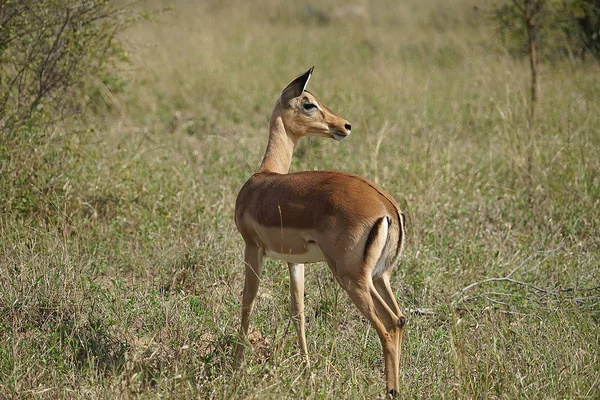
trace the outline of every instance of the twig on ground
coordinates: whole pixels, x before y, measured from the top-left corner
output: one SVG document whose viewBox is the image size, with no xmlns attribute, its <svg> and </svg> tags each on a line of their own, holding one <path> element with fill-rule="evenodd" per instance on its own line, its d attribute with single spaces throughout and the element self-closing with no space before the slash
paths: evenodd
<svg viewBox="0 0 600 400">
<path fill-rule="evenodd" d="M 513 279 L 507 276 L 503 277 L 497 278 L 490 278 L 480 281 L 474 282 L 455 293 L 450 297 L 453 298 L 475 287 L 485 283 L 492 282 L 508 282 L 520 285 L 520 286 L 529 287 L 539 292 L 548 292 L 548 290 L 537 287 L 529 284 L 525 282 Z"/>
<path fill-rule="evenodd" d="M 460 290 L 451 295 L 452 299 L 478 286 L 491 282 L 507 282 L 531 289 L 540 294 L 545 295 L 555 295 L 559 293 L 576 291 L 589 291 L 600 290 L 600 286 L 597 286 L 589 288 L 576 288 L 572 287 L 562 288 L 542 288 L 526 282 L 512 278 L 512 276 L 531 260 L 536 254 L 544 254 L 547 256 L 537 264 L 538 266 L 550 256 L 563 247 L 565 241 L 564 238 L 556 248 L 549 250 L 537 250 L 523 260 L 518 266 L 513 269 L 504 277 L 493 277 L 471 283 Z M 526 273 L 538 268 L 536 267 L 524 272 Z M 456 299 L 451 303 L 455 303 L 459 299 Z M 464 301 L 466 298 L 462 298 Z"/>
</svg>

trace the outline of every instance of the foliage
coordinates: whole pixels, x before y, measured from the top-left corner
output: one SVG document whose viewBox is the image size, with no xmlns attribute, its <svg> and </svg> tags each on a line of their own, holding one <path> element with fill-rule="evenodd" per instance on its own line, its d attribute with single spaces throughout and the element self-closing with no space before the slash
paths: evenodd
<svg viewBox="0 0 600 400">
<path fill-rule="evenodd" d="M 0 130 L 5 141 L 11 136 L 46 128 L 49 123 L 78 112 L 81 99 L 72 92 L 82 84 L 96 76 L 106 63 L 123 51 L 115 39 L 115 34 L 123 28 L 122 14 L 116 11 L 109 0 L 84 1 L 76 0 L 3 0 L 0 4 Z"/>
<path fill-rule="evenodd" d="M 115 36 L 136 18 L 130 10 L 116 8 L 110 0 L 87 1 L 71 0 L 1 0 L 0 5 L 0 195 L 3 199 L 0 210 L 25 215 L 33 213 L 44 219 L 54 211 L 51 205 L 43 206 L 34 199 L 39 196 L 52 196 L 68 191 L 68 186 L 56 183 L 56 177 L 64 173 L 67 165 L 76 165 L 84 155 L 80 151 L 81 142 L 89 139 L 88 130 L 70 121 L 68 130 L 57 129 L 57 123 L 75 116 L 82 116 L 90 100 L 98 100 L 94 94 L 97 88 L 119 78 L 113 73 L 115 63 L 125 60 L 125 51 Z"/>
<path fill-rule="evenodd" d="M 575 57 L 589 52 L 596 57 L 600 57 L 600 17 L 600 3 L 596 0 L 506 0 L 500 2 L 494 7 L 492 15 L 504 45 L 515 55 L 523 55 L 528 53 L 528 47 L 525 21 L 522 10 L 530 3 L 538 3 L 542 8 L 537 24 L 540 52 L 543 59 L 550 60 L 565 56 Z"/>
<path fill-rule="evenodd" d="M 582 0 L 582 6 L 583 14 L 577 18 L 582 31 L 582 40 L 592 54 L 596 57 L 600 59 L 600 0 Z"/>
</svg>

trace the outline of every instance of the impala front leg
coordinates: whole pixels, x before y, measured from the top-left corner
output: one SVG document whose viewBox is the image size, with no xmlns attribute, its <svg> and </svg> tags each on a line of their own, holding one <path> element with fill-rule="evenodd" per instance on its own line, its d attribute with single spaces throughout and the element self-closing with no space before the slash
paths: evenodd
<svg viewBox="0 0 600 400">
<path fill-rule="evenodd" d="M 296 330 L 301 354 L 304 356 L 306 361 L 309 362 L 305 333 L 304 293 L 304 264 L 288 263 L 290 276 L 291 308 L 291 318 Z"/>
<path fill-rule="evenodd" d="M 236 349 L 234 368 L 238 368 L 243 362 L 249 327 L 249 322 L 258 290 L 263 264 L 263 249 L 256 246 L 247 244 L 245 251 L 245 261 L 246 265 L 245 272 L 245 280 L 242 303 L 242 310 L 239 342 Z"/>
</svg>

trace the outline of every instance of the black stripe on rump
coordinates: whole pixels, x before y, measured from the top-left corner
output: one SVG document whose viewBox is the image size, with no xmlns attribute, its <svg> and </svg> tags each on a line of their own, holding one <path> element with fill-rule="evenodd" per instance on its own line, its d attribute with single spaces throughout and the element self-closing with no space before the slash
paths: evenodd
<svg viewBox="0 0 600 400">
<path fill-rule="evenodd" d="M 375 239 L 378 235 L 382 226 L 383 220 L 390 217 L 382 217 L 377 220 L 370 231 L 365 244 L 365 248 L 364 252 L 363 259 L 366 262 L 370 254 L 371 249 L 374 243 Z"/>
</svg>

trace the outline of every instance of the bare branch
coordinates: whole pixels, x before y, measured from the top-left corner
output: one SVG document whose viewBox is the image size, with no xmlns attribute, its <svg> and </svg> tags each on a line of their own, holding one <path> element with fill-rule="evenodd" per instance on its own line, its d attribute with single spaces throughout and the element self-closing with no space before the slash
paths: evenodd
<svg viewBox="0 0 600 400">
<path fill-rule="evenodd" d="M 533 290 L 538 293 L 548 295 L 574 291 L 576 289 L 571 287 L 565 288 L 542 288 L 526 282 L 512 278 L 512 276 L 531 260 L 535 256 L 539 254 L 544 254 L 547 256 L 537 264 L 540 264 L 563 247 L 565 240 L 563 239 L 557 247 L 549 250 L 537 250 L 523 260 L 518 266 L 513 269 L 504 277 L 493 277 L 471 283 L 460 290 L 452 294 L 450 298 L 454 298 L 478 286 L 492 282 L 506 282 L 518 285 L 528 289 Z M 591 291 L 600 289 L 600 285 L 596 287 L 577 289 L 581 291 Z M 534 269 L 525 272 L 530 272 Z"/>
</svg>

